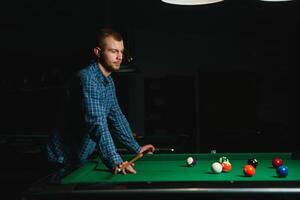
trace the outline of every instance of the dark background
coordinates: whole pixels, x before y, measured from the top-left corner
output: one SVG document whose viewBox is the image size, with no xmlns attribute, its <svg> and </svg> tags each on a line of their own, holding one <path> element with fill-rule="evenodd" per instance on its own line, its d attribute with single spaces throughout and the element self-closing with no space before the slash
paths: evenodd
<svg viewBox="0 0 300 200">
<path fill-rule="evenodd" d="M 123 34 L 128 52 L 135 60 L 131 64 L 139 70 L 135 73 L 117 73 L 113 75 L 117 86 L 117 92 L 121 106 L 141 144 L 149 142 L 160 148 L 174 148 L 178 152 L 209 152 L 213 150 L 220 152 L 289 152 L 298 150 L 296 139 L 298 132 L 292 131 L 289 124 L 289 93 L 293 80 L 288 71 L 296 65 L 295 53 L 298 49 L 299 35 L 299 1 L 275 3 L 261 2 L 257 0 L 227 0 L 221 3 L 198 6 L 181 6 L 169 5 L 156 0 L 139 1 L 135 0 L 118 1 L 114 0 L 89 0 L 85 1 L 69 0 L 60 1 L 54 0 L 28 0 L 26 1 L 5 1 L 0 4 L 0 53 L 1 77 L 0 81 L 1 95 L 1 121 L 0 125 L 2 158 L 1 183 L 10 189 L 15 187 L 18 192 L 40 176 L 37 158 L 41 158 L 41 150 L 54 123 L 66 82 L 75 71 L 88 64 L 91 58 L 95 31 L 100 27 L 110 26 Z"/>
</svg>

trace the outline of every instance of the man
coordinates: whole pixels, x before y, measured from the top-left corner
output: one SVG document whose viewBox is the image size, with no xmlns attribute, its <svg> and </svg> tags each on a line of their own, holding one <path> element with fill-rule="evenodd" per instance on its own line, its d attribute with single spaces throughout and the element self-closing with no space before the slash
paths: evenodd
<svg viewBox="0 0 300 200">
<path fill-rule="evenodd" d="M 119 70 L 123 59 L 124 47 L 122 36 L 118 33 L 111 29 L 101 29 L 98 34 L 98 44 L 94 49 L 94 54 L 97 60 L 88 66 L 80 70 L 76 77 L 72 82 L 64 106 L 64 112 L 60 120 L 61 124 L 58 130 L 51 135 L 49 143 L 47 145 L 48 160 L 51 162 L 59 163 L 65 166 L 79 166 L 88 161 L 95 152 L 99 155 L 104 164 L 115 174 L 119 172 L 124 174 L 129 173 L 136 173 L 133 164 L 129 164 L 127 161 L 123 161 L 116 149 L 113 138 L 118 140 L 122 144 L 131 152 L 135 154 L 148 152 L 151 153 L 155 150 L 154 146 L 150 144 L 140 146 L 134 138 L 128 122 L 120 108 L 116 97 L 115 88 L 111 73 Z"/>
</svg>

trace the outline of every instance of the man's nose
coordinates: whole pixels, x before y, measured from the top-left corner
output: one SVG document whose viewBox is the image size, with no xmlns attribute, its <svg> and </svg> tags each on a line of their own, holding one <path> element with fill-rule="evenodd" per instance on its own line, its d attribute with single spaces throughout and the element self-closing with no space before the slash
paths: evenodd
<svg viewBox="0 0 300 200">
<path fill-rule="evenodd" d="M 122 60 L 123 58 L 123 53 L 122 52 L 118 53 L 117 58 L 117 59 Z"/>
</svg>

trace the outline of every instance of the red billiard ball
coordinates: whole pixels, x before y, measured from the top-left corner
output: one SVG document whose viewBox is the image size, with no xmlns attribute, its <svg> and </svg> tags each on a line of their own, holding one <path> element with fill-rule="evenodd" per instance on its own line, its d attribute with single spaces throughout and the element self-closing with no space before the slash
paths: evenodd
<svg viewBox="0 0 300 200">
<path fill-rule="evenodd" d="M 243 171 L 245 176 L 249 176 L 250 177 L 254 175 L 255 173 L 255 169 L 252 165 L 248 165 L 248 164 L 244 166 Z"/>
<path fill-rule="evenodd" d="M 274 168 L 276 168 L 282 165 L 283 165 L 283 160 L 280 158 L 279 157 L 275 157 L 272 161 L 272 164 Z"/>
</svg>

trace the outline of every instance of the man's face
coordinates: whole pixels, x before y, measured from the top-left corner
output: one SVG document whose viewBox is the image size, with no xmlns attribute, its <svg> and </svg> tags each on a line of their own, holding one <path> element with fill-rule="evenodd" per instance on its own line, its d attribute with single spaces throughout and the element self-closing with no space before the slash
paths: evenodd
<svg viewBox="0 0 300 200">
<path fill-rule="evenodd" d="M 122 62 L 123 57 L 124 47 L 123 41 L 118 41 L 114 39 L 115 38 L 109 36 L 105 38 L 105 45 L 101 50 L 101 52 L 100 61 L 104 68 L 109 72 L 114 72 L 119 70 Z"/>
</svg>

